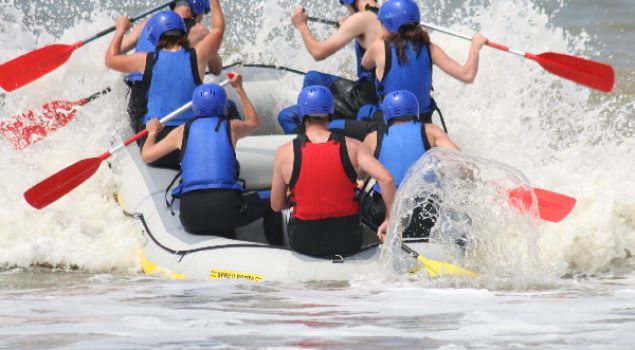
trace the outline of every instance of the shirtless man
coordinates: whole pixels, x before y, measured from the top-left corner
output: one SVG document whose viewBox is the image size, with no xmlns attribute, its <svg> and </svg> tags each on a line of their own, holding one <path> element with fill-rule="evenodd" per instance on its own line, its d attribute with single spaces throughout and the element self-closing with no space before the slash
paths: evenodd
<svg viewBox="0 0 635 350">
<path fill-rule="evenodd" d="M 298 98 L 298 106 L 306 131 L 291 142 L 278 147 L 274 160 L 271 194 L 271 207 L 275 212 L 292 207 L 292 213 L 288 225 L 289 243 L 291 248 L 300 253 L 315 256 L 328 256 L 353 254 L 361 249 L 362 239 L 359 204 L 357 193 L 357 179 L 360 173 L 368 174 L 377 180 L 387 208 L 391 207 L 394 198 L 395 188 L 393 177 L 361 142 L 329 131 L 327 126 L 334 110 L 332 93 L 324 86 L 308 86 L 303 89 Z M 384 218 L 377 231 L 379 237 L 383 238 L 390 218 L 390 210 L 386 210 Z"/>
</svg>

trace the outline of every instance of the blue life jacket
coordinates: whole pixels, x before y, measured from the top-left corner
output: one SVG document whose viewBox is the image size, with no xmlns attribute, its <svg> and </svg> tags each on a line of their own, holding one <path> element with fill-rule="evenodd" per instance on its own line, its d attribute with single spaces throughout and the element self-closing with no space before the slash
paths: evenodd
<svg viewBox="0 0 635 350">
<path fill-rule="evenodd" d="M 423 45 L 418 55 L 411 43 L 406 50 L 407 62 L 400 63 L 398 59 L 396 48 L 392 47 L 389 42 L 385 42 L 386 51 L 385 54 L 385 67 L 383 76 L 381 81 L 377 78 L 375 82 L 377 93 L 381 100 L 390 92 L 401 90 L 406 90 L 412 92 L 417 98 L 421 114 L 430 112 L 434 110 L 435 106 L 430 95 L 432 88 L 432 63 L 429 49 L 429 45 Z"/>
<path fill-rule="evenodd" d="M 162 50 L 158 50 L 147 55 L 146 66 L 143 79 L 147 92 L 147 112 L 142 121 L 143 126 L 152 118 L 161 118 L 190 101 L 195 88 L 202 83 L 198 71 L 196 52 L 192 48 L 186 49 L 182 48 L 174 52 Z M 166 123 L 167 126 L 177 126 L 194 119 L 193 113 L 190 109 Z"/>
<path fill-rule="evenodd" d="M 149 41 L 147 33 L 149 25 L 145 25 L 142 31 L 135 47 L 135 53 L 141 53 L 145 52 L 147 53 L 155 51 L 155 46 Z M 143 81 L 143 72 L 133 72 L 128 75 L 125 79 L 125 81 L 130 82 Z"/>
<path fill-rule="evenodd" d="M 178 197 L 185 193 L 196 190 L 215 189 L 230 189 L 243 191 L 243 187 L 238 183 L 239 165 L 231 139 L 230 122 L 223 117 L 198 117 L 193 121 L 186 124 L 183 137 L 181 153 L 181 182 L 178 187 L 173 190 L 172 195 Z"/>
<path fill-rule="evenodd" d="M 413 120 L 404 123 L 394 124 L 387 127 L 381 127 L 377 132 L 377 144 L 375 152 L 375 156 L 389 171 L 393 175 L 396 187 L 400 185 L 404 178 L 407 171 L 413 163 L 419 159 L 426 151 L 430 149 L 430 145 L 425 132 L 425 125 L 417 120 Z M 380 193 L 380 188 L 378 184 L 374 184 L 374 191 Z"/>
</svg>

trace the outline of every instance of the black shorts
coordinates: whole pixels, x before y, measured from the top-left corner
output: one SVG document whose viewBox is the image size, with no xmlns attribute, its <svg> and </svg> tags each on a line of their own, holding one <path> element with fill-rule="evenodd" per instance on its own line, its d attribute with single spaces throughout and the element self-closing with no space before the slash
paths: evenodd
<svg viewBox="0 0 635 350">
<path fill-rule="evenodd" d="M 289 244 L 292 249 L 300 253 L 317 257 L 329 257 L 337 255 L 345 256 L 353 254 L 357 252 L 361 249 L 363 238 L 360 222 L 360 216 L 356 215 L 342 217 L 317 220 L 303 220 L 292 217 L 288 224 L 288 228 Z"/>
<path fill-rule="evenodd" d="M 200 190 L 184 193 L 180 200 L 180 221 L 187 232 L 198 235 L 215 235 L 230 238 L 235 238 L 235 228 L 249 224 L 266 214 L 270 201 L 262 201 L 256 192 L 243 193 L 237 190 L 225 189 L 212 189 L 208 190 Z"/>
<path fill-rule="evenodd" d="M 145 88 L 141 81 L 136 81 L 134 82 L 128 82 L 129 89 L 129 98 L 127 110 L 129 117 L 130 125 L 134 132 L 140 131 L 141 123 L 142 119 L 147 112 L 147 96 Z"/>
<path fill-rule="evenodd" d="M 401 235 L 405 238 L 428 238 L 432 229 L 436 223 L 438 216 L 438 201 L 430 197 L 426 199 L 420 199 L 425 202 L 414 209 L 410 218 L 410 222 Z M 385 219 L 385 213 L 386 211 L 385 204 L 380 194 L 374 192 L 365 197 L 361 205 L 362 221 L 372 229 L 376 229 Z M 392 218 L 396 218 L 393 214 Z"/>
</svg>

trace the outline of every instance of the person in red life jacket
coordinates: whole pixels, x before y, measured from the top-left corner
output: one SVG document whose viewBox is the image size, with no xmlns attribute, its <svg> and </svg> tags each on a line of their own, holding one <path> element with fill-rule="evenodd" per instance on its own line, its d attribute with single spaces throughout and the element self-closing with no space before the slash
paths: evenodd
<svg viewBox="0 0 635 350">
<path fill-rule="evenodd" d="M 423 123 L 420 119 L 420 113 L 416 96 L 408 91 L 395 91 L 388 94 L 383 100 L 383 116 L 386 124 L 378 130 L 368 134 L 363 143 L 368 146 L 375 156 L 390 172 L 394 177 L 396 186 L 399 187 L 411 165 L 432 148 L 437 147 L 459 150 L 455 143 L 450 139 L 446 133 L 434 124 Z M 405 238 L 418 237 L 428 237 L 431 229 L 436 222 L 436 207 L 439 202 L 431 198 L 427 198 L 422 205 L 414 210 L 410 224 L 402 234 Z M 362 205 L 362 221 L 372 228 L 380 225 L 387 206 L 382 198 L 382 189 L 376 184 L 369 194 L 365 196 Z"/>
<path fill-rule="evenodd" d="M 145 162 L 150 163 L 175 150 L 180 150 L 181 166 L 181 183 L 171 194 L 180 199 L 180 220 L 186 231 L 193 234 L 217 235 L 235 239 L 234 229 L 252 222 L 272 212 L 268 200 L 262 200 L 256 192 L 245 192 L 238 179 L 239 167 L 235 152 L 235 146 L 238 140 L 255 132 L 259 125 L 259 118 L 242 85 L 242 76 L 236 74 L 230 81 L 241 100 L 245 113 L 245 120 L 227 120 L 227 96 L 223 88 L 217 84 L 204 84 L 197 87 L 192 94 L 192 107 L 194 114 L 194 119 L 174 129 L 158 143 L 157 138 L 163 127 L 157 118 L 153 118 L 147 123 L 148 137 L 142 151 L 142 158 Z M 281 243 L 281 239 L 273 238 L 266 232 L 271 243 Z"/>
<path fill-rule="evenodd" d="M 340 0 L 340 4 L 346 7 L 350 15 L 339 20 L 339 29 L 333 34 L 323 41 L 317 40 L 312 34 L 307 22 L 308 14 L 302 7 L 295 7 L 291 20 L 293 24 L 301 35 L 307 50 L 316 61 L 321 61 L 331 56 L 350 43 L 354 41 L 356 59 L 357 77 L 355 81 L 338 76 L 310 70 L 305 76 L 303 87 L 314 85 L 321 85 L 330 89 L 334 96 L 335 106 L 333 119 L 341 120 L 342 127 L 346 124 L 344 120 L 355 120 L 360 108 L 366 105 L 376 105 L 378 101 L 374 86 L 374 71 L 362 68 L 361 60 L 367 48 L 377 39 L 381 37 L 381 26 L 377 19 L 377 14 L 379 6 L 376 0 Z M 301 118 L 298 114 L 298 106 L 291 106 L 281 111 L 278 116 L 279 124 L 286 133 L 295 133 L 303 131 Z M 355 135 L 355 130 L 350 132 Z M 347 131 L 346 136 L 350 136 Z"/>
<path fill-rule="evenodd" d="M 177 0 L 170 5 L 171 9 L 184 19 L 186 27 L 187 37 L 192 47 L 199 42 L 209 33 L 209 29 L 201 23 L 204 15 L 211 11 L 209 0 Z M 146 97 L 147 92 L 143 83 L 143 72 L 134 72 L 127 75 L 124 80 L 129 87 L 129 97 L 128 112 L 132 128 L 135 132 L 139 131 L 140 123 L 141 118 L 145 115 L 147 102 Z M 158 17 L 154 16 L 151 19 L 142 21 L 133 27 L 129 34 L 124 37 L 121 50 L 126 53 L 134 48 L 136 52 L 154 52 L 156 48 L 150 41 L 148 35 L 148 31 L 153 25 L 147 25 Z M 207 64 L 210 74 L 219 75 L 222 69 L 222 61 L 217 52 Z"/>
<path fill-rule="evenodd" d="M 329 131 L 326 126 L 334 111 L 333 98 L 331 91 L 322 86 L 308 86 L 301 91 L 298 98 L 298 106 L 306 131 L 291 142 L 281 146 L 276 152 L 272 177 L 271 200 L 272 209 L 277 212 L 292 207 L 291 217 L 288 226 L 289 243 L 291 248 L 301 253 L 313 256 L 349 255 L 361 249 L 362 239 L 357 191 L 357 174 L 364 173 L 374 177 L 381 187 L 383 199 L 389 208 L 393 201 L 395 189 L 393 177 L 361 142 Z M 384 236 L 391 213 L 387 210 L 383 221 L 378 228 L 378 236 Z"/>
<path fill-rule="evenodd" d="M 422 122 L 431 123 L 431 117 L 436 105 L 430 95 L 432 87 L 432 64 L 436 65 L 447 74 L 465 83 L 472 83 L 477 75 L 480 50 L 488 40 L 480 34 L 474 34 L 466 63 L 461 65 L 451 58 L 438 46 L 430 42 L 429 34 L 420 25 L 420 12 L 417 3 L 412 0 L 391 0 L 386 2 L 381 6 L 378 16 L 382 26 L 382 40 L 375 41 L 368 49 L 364 55 L 361 62 L 362 68 L 375 71 L 376 89 L 380 100 L 392 91 L 405 90 L 414 93 L 418 100 Z"/>
<path fill-rule="evenodd" d="M 145 129 L 145 125 L 151 118 L 164 116 L 190 101 L 193 91 L 203 80 L 207 63 L 217 53 L 222 41 L 224 30 L 224 19 L 218 0 L 212 0 L 212 16 L 213 29 L 199 42 L 191 48 L 186 35 L 186 26 L 181 17 L 173 11 L 163 11 L 154 16 L 149 24 L 148 36 L 150 41 L 157 49 L 149 54 L 144 52 L 127 55 L 122 52 L 121 48 L 124 33 L 130 28 L 131 24 L 127 17 L 120 17 L 117 21 L 115 34 L 111 43 L 106 52 L 105 59 L 106 66 L 110 68 L 124 73 L 143 72 L 143 81 L 147 90 L 147 111 L 140 123 Z M 159 136 L 159 140 L 176 127 L 193 119 L 192 111 L 187 111 L 168 122 L 163 132 Z M 155 161 L 152 165 L 176 169 L 180 168 L 177 151 Z"/>
</svg>

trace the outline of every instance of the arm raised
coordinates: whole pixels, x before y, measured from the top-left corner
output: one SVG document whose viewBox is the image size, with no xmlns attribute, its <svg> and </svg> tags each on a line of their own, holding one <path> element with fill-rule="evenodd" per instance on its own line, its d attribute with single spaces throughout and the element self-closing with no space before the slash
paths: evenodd
<svg viewBox="0 0 635 350">
<path fill-rule="evenodd" d="M 122 43 L 125 32 L 131 27 L 131 22 L 127 17 L 123 16 L 118 18 L 116 25 L 116 31 L 110 44 L 106 51 L 105 58 L 105 65 L 109 68 L 117 71 L 126 73 L 139 72 L 143 72 L 145 68 L 146 53 L 137 53 L 130 55 L 122 54 Z"/>
<path fill-rule="evenodd" d="M 133 27 L 132 31 L 127 35 L 123 38 L 123 42 L 121 46 L 121 51 L 126 53 L 133 49 L 136 45 L 147 22 L 147 20 L 145 20 Z"/>
<path fill-rule="evenodd" d="M 244 111 L 245 120 L 232 120 L 232 141 L 234 146 L 238 140 L 251 134 L 256 131 L 260 124 L 260 119 L 254 107 L 242 86 L 242 75 L 235 73 L 231 73 L 235 76 L 230 80 L 230 84 L 233 86 L 239 97 Z"/>
<path fill-rule="evenodd" d="M 468 57 L 465 64 L 461 65 L 445 53 L 441 48 L 434 44 L 430 44 L 431 55 L 432 62 L 440 68 L 446 73 L 455 78 L 465 83 L 472 83 L 474 80 L 478 71 L 479 59 L 479 51 L 488 40 L 479 34 L 475 34 L 473 38 Z"/>
<path fill-rule="evenodd" d="M 324 41 L 319 41 L 314 37 L 309 28 L 307 22 L 308 14 L 300 7 L 296 7 L 292 16 L 292 21 L 294 25 L 300 33 L 307 49 L 311 55 L 316 61 L 320 61 L 329 57 L 353 40 L 364 33 L 364 29 L 366 24 L 362 16 L 351 15 L 346 21 L 345 20 L 336 32 Z"/>
<path fill-rule="evenodd" d="M 218 52 L 222 43 L 225 29 L 225 24 L 222 9 L 218 0 L 211 0 L 212 22 L 212 28 L 203 39 L 193 47 L 196 49 L 199 68 L 199 72 L 202 78 L 204 76 L 206 67 Z"/>
</svg>

